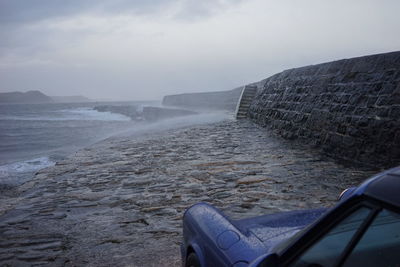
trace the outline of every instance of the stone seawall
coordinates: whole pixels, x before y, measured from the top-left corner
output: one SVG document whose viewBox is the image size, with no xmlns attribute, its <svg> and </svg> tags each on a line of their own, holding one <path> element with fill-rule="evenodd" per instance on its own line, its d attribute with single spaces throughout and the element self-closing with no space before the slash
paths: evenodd
<svg viewBox="0 0 400 267">
<path fill-rule="evenodd" d="M 388 53 L 342 60 L 283 71 L 265 80 L 264 86 L 258 93 L 250 106 L 249 117 L 258 124 L 272 129 L 278 134 L 288 139 L 299 139 L 321 148 L 328 154 L 339 158 L 377 166 L 394 166 L 400 164 L 400 52 Z"/>
<path fill-rule="evenodd" d="M 242 87 L 227 91 L 210 92 L 198 93 L 189 93 L 174 95 L 169 95 L 164 97 L 162 104 L 166 106 L 184 107 L 186 108 L 205 109 L 228 110 L 234 111 L 236 107 L 236 104 L 240 96 L 242 89 Z"/>
</svg>

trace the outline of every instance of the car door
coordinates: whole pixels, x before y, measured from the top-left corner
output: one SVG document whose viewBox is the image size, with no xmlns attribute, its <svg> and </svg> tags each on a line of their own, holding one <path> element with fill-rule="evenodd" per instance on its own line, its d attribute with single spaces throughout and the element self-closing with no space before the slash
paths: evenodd
<svg viewBox="0 0 400 267">
<path fill-rule="evenodd" d="M 400 217 L 397 210 L 382 209 L 378 203 L 363 202 L 358 204 L 329 216 L 316 227 L 317 231 L 311 229 L 304 239 L 298 242 L 295 256 L 286 257 L 290 259 L 284 263 L 284 266 L 302 267 L 309 266 L 317 267 L 350 266 L 399 266 L 400 260 Z M 336 221 L 329 226 L 330 220 Z M 328 225 L 324 228 L 323 228 L 324 224 Z M 341 217 L 339 213 L 343 213 Z M 319 234 L 320 236 L 314 237 Z"/>
</svg>

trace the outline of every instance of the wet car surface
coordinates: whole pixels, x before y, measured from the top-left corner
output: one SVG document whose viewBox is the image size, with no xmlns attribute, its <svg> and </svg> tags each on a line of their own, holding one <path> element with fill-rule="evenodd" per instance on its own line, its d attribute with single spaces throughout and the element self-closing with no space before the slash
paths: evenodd
<svg viewBox="0 0 400 267">
<path fill-rule="evenodd" d="M 322 208 L 280 213 L 233 221 L 215 208 L 205 203 L 200 203 L 193 206 L 186 211 L 183 221 L 183 243 L 181 249 L 183 266 L 317 266 L 397 266 L 400 262 L 400 197 L 398 193 L 400 188 L 400 166 L 379 174 L 367 180 L 358 187 L 352 188 L 343 193 L 337 205 L 329 209 Z"/>
</svg>

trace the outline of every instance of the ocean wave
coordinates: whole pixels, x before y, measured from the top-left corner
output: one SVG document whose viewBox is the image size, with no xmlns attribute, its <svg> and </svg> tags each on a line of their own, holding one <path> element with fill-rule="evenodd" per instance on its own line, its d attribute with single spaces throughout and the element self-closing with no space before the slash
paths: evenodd
<svg viewBox="0 0 400 267">
<path fill-rule="evenodd" d="M 108 112 L 100 112 L 91 108 L 85 108 L 65 109 L 61 110 L 57 110 L 50 112 L 36 114 L 16 115 L 0 115 L 0 120 L 14 120 L 39 121 L 65 121 L 72 120 L 95 121 L 129 121 L 130 118 L 121 114 L 114 113 Z"/>
<path fill-rule="evenodd" d="M 51 161 L 48 157 L 38 157 L 40 158 L 36 158 L 24 161 L 3 165 L 0 166 L 0 179 L 15 175 L 15 174 L 22 173 L 34 172 L 44 168 L 49 167 L 55 165 L 55 162 Z"/>
<path fill-rule="evenodd" d="M 91 108 L 76 108 L 78 109 L 74 109 L 62 110 L 62 111 L 66 116 L 67 117 L 71 119 L 72 118 L 76 120 L 92 120 L 111 121 L 128 121 L 131 119 L 130 118 L 124 115 L 115 113 L 107 112 L 100 112 Z"/>
</svg>

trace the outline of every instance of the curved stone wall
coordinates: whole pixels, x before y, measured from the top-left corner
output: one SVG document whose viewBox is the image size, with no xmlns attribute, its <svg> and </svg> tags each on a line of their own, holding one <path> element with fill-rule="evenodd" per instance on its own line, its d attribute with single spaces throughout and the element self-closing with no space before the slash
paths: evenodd
<svg viewBox="0 0 400 267">
<path fill-rule="evenodd" d="M 242 90 L 242 87 L 227 91 L 210 92 L 196 93 L 190 93 L 174 95 L 168 95 L 163 98 L 162 104 L 166 106 L 182 107 L 186 108 L 195 109 L 206 109 L 229 110 L 234 111 Z"/>
<path fill-rule="evenodd" d="M 400 165 L 400 52 L 388 53 L 342 60 L 287 70 L 266 79 L 264 85 L 253 101 L 249 111 L 250 118 L 259 124 L 274 130 L 278 134 L 289 139 L 300 139 L 313 145 L 322 148 L 326 153 L 340 158 L 376 166 L 391 166 Z"/>
</svg>

